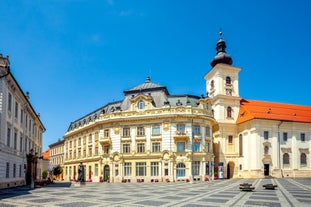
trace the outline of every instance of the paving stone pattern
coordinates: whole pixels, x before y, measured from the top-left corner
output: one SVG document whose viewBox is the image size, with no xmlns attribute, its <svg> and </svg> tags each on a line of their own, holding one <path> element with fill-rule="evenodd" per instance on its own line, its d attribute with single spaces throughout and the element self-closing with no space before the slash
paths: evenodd
<svg viewBox="0 0 311 207">
<path fill-rule="evenodd" d="M 297 179 L 285 178 L 287 179 L 278 179 L 269 178 L 265 179 L 240 179 L 218 180 L 207 182 L 200 182 L 190 183 L 182 182 L 160 183 L 86 183 L 86 185 L 76 186 L 72 184 L 64 182 L 57 182 L 51 185 L 46 186 L 30 190 L 28 186 L 8 189 L 4 189 L 0 190 L 0 207 L 15 207 L 19 206 L 28 207 L 40 207 L 44 206 L 59 207 L 88 207 L 93 206 L 97 207 L 101 206 L 126 207 L 140 207 L 157 206 L 166 207 L 170 206 L 187 207 L 231 207 L 235 206 L 240 207 L 248 206 L 289 207 L 298 207 L 311 206 L 311 178 Z M 251 192 L 239 191 L 239 185 L 246 182 L 252 184 L 256 189 Z M 261 186 L 270 183 L 277 185 L 276 190 L 266 190 Z"/>
</svg>

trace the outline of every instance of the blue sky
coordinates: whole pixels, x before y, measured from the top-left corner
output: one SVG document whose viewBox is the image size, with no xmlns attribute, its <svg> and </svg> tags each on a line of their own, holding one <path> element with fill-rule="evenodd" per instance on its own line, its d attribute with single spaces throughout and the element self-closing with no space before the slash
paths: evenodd
<svg viewBox="0 0 311 207">
<path fill-rule="evenodd" d="M 58 0 L 50 1 L 22 0 L 1 1 L 0 14 L 1 25 L 0 38 L 0 53 L 10 56 L 11 70 L 24 92 L 30 91 L 30 100 L 36 112 L 41 114 L 41 119 L 47 129 L 44 135 L 43 150 L 63 136 L 71 122 L 110 102 L 123 99 L 123 91 L 140 84 L 150 75 L 152 82 L 167 86 L 171 94 L 184 94 L 199 95 L 205 93 L 205 83 L 203 76 L 211 69 L 210 62 L 216 53 L 215 46 L 219 38 L 219 29 L 223 30 L 223 37 L 227 44 L 227 52 L 233 57 L 233 65 L 243 68 L 239 75 L 240 84 L 240 96 L 246 99 L 262 100 L 307 105 L 311 105 L 310 87 L 311 61 L 310 53 L 311 45 L 311 22 L 310 1 L 306 0 L 245 1 L 215 0 L 135 0 L 131 1 L 101 0 L 86 1 L 80 0 Z"/>
</svg>

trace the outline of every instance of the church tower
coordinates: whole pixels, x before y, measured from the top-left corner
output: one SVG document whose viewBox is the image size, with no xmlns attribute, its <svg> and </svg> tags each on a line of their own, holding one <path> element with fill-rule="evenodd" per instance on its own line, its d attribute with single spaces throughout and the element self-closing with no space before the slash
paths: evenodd
<svg viewBox="0 0 311 207">
<path fill-rule="evenodd" d="M 214 159 L 216 168 L 215 169 L 218 174 L 219 178 L 227 178 L 238 177 L 236 168 L 239 166 L 239 141 L 237 133 L 237 127 L 236 122 L 238 117 L 241 97 L 239 95 L 239 83 L 238 74 L 241 69 L 232 65 L 232 59 L 230 55 L 226 53 L 226 44 L 222 37 L 222 33 L 220 31 L 220 38 L 216 45 L 216 55 L 211 62 L 212 69 L 205 75 L 206 85 L 206 92 L 212 100 L 212 109 L 213 115 L 218 124 L 213 127 L 213 138 L 215 159 Z"/>
<path fill-rule="evenodd" d="M 232 59 L 230 55 L 225 52 L 226 44 L 222 37 L 222 33 L 220 31 L 220 38 L 216 45 L 216 49 L 217 51 L 216 56 L 212 59 L 211 63 L 212 69 L 205 75 L 206 85 L 206 91 L 209 97 L 213 99 L 213 109 L 214 117 L 218 122 L 223 123 L 235 123 L 238 115 L 240 103 L 239 89 L 238 74 L 241 69 L 237 67 L 232 66 Z"/>
</svg>

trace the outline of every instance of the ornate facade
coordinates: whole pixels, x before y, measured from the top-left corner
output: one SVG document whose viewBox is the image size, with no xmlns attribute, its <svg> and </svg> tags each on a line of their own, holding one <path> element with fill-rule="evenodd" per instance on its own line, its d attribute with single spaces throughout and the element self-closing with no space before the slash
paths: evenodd
<svg viewBox="0 0 311 207">
<path fill-rule="evenodd" d="M 243 100 L 239 94 L 239 73 L 241 69 L 232 65 L 232 57 L 225 52 L 226 44 L 221 35 L 216 47 L 217 53 L 211 63 L 212 68 L 205 76 L 207 97 L 188 95 L 170 95 L 166 87 L 152 83 L 148 77 L 144 83 L 124 92 L 124 100 L 110 103 L 71 123 L 64 137 L 64 150 L 65 180 L 77 180 L 78 165 L 83 162 L 87 181 L 127 182 L 146 182 L 192 180 L 201 180 L 218 176 L 222 178 L 246 177 L 283 176 L 303 177 L 310 176 L 311 120 L 311 107 L 259 101 Z"/>
</svg>

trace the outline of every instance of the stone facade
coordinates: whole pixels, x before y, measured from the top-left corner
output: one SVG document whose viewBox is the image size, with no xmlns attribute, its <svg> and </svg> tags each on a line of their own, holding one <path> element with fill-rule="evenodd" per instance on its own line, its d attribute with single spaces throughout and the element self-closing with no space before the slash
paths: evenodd
<svg viewBox="0 0 311 207">
<path fill-rule="evenodd" d="M 42 133 L 46 130 L 40 120 L 40 116 L 35 111 L 32 107 L 29 101 L 29 94 L 24 94 L 14 77 L 10 71 L 9 61 L 8 57 L 4 57 L 0 54 L 0 68 L 1 72 L 0 83 L 0 135 L 1 139 L 0 146 L 0 188 L 6 188 L 25 184 L 25 173 L 27 165 L 26 154 L 32 149 L 36 152 L 38 156 L 41 154 L 42 148 Z M 40 175 L 42 169 L 38 169 L 37 175 Z"/>
</svg>

